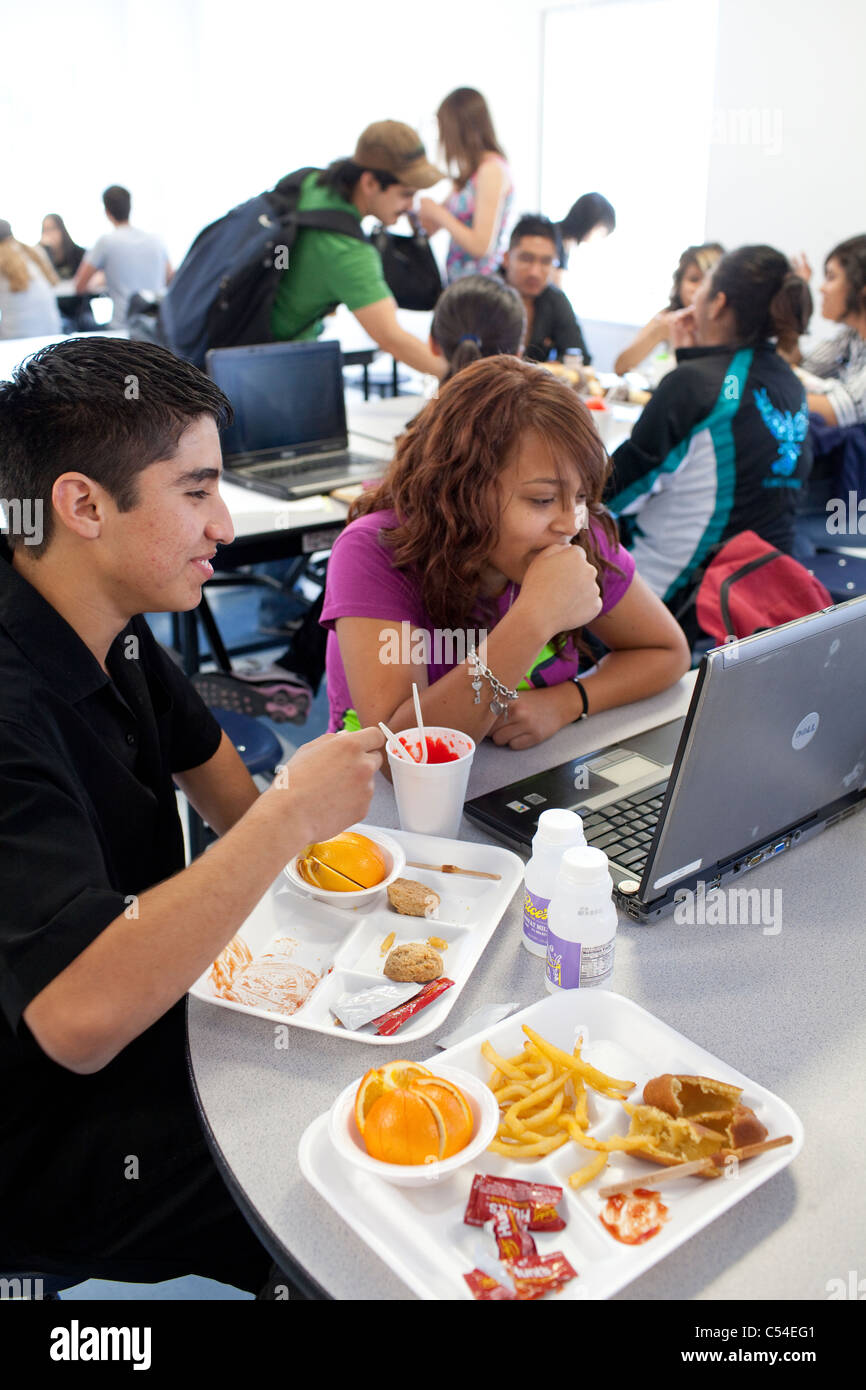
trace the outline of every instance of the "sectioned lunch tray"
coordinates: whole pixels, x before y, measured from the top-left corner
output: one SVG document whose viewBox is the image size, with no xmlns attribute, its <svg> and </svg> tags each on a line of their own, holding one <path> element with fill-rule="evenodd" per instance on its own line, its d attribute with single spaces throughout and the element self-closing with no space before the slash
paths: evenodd
<svg viewBox="0 0 866 1390">
<path fill-rule="evenodd" d="M 399 1045 L 430 1034 L 444 1022 L 501 919 L 524 873 L 523 861 L 515 854 L 499 847 L 381 829 L 404 848 L 407 861 L 443 864 L 502 875 L 497 882 L 406 867 L 402 875 L 434 888 L 441 900 L 436 919 L 402 916 L 389 907 L 385 891 L 369 905 L 349 910 L 318 902 L 294 889 L 284 876 L 278 879 L 237 932 L 256 959 L 269 953 L 322 976 L 299 1010 L 290 1014 L 220 998 L 206 970 L 189 991 L 198 999 L 268 1020 L 370 1044 Z M 442 953 L 445 975 L 455 983 L 435 1001 L 410 1019 L 392 1036 L 376 1036 L 372 1023 L 357 1031 L 337 1025 L 329 1007 L 343 992 L 359 992 L 385 980 L 381 944 L 392 931 L 395 946 L 436 936 L 449 944 Z M 356 828 L 374 837 L 379 827 L 363 825 Z"/>
<path fill-rule="evenodd" d="M 790 1133 L 793 1143 L 741 1163 L 736 1177 L 684 1178 L 658 1189 L 670 1215 L 659 1234 L 641 1245 L 625 1246 L 612 1237 L 598 1219 L 606 1203 L 596 1194 L 600 1187 L 657 1170 L 657 1165 L 623 1154 L 611 1154 L 606 1171 L 583 1189 L 570 1190 L 567 1177 L 592 1159 L 593 1154 L 571 1142 L 546 1158 L 516 1160 L 488 1152 L 450 1178 L 428 1187 L 400 1188 L 358 1170 L 340 1158 L 329 1139 L 327 1113 L 311 1123 L 300 1141 L 299 1156 L 302 1174 L 347 1223 L 414 1292 L 424 1299 L 448 1300 L 472 1298 L 462 1276 L 473 1268 L 480 1230 L 462 1223 L 474 1172 L 487 1173 L 561 1186 L 564 1194 L 558 1209 L 567 1222 L 564 1231 L 534 1234 L 540 1256 L 562 1250 L 579 1275 L 547 1300 L 604 1299 L 619 1291 L 790 1163 L 803 1145 L 803 1126 L 793 1110 L 783 1101 L 624 997 L 596 988 L 551 996 L 427 1061 L 432 1071 L 441 1063 L 488 1079 L 493 1072 L 479 1050 L 486 1036 L 500 1055 L 516 1055 L 527 1040 L 520 1027 L 525 1023 L 550 1042 L 570 1052 L 580 1034 L 585 1038 L 581 1056 L 610 1075 L 636 1081 L 630 1100 L 641 1102 L 643 1085 L 652 1077 L 666 1072 L 710 1077 L 743 1087 L 742 1103 L 752 1107 L 772 1138 Z M 628 1130 L 628 1118 L 620 1104 L 589 1091 L 590 1135 L 603 1139 Z M 496 1254 L 492 1235 L 489 1254 Z"/>
</svg>

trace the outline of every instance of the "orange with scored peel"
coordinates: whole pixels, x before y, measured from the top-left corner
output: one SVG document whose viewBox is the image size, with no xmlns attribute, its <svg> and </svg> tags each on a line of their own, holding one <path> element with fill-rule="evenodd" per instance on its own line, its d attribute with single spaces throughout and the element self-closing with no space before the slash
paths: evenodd
<svg viewBox="0 0 866 1390">
<path fill-rule="evenodd" d="M 420 1064 L 399 1060 L 367 1072 L 359 1086 L 355 1103 L 355 1119 L 369 1155 L 384 1162 L 411 1165 L 443 1160 L 462 1150 L 472 1137 L 474 1122 L 471 1109 L 461 1090 L 449 1081 L 435 1076 Z"/>
<path fill-rule="evenodd" d="M 387 875 L 387 866 L 382 850 L 369 838 L 356 832 L 347 831 L 329 840 L 308 845 L 297 860 L 297 872 L 302 879 L 313 886 L 332 891 L 354 892 L 377 886 Z"/>
</svg>

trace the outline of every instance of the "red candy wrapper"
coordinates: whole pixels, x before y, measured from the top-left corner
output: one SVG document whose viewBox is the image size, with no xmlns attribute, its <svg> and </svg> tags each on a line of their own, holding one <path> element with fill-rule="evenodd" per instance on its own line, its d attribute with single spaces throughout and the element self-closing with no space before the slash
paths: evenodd
<svg viewBox="0 0 866 1390">
<path fill-rule="evenodd" d="M 526 1227 L 523 1211 L 516 1210 L 509 1204 L 490 1201 L 490 1209 L 492 1217 L 493 1234 L 496 1240 L 499 1260 L 506 1262 L 512 1262 L 535 1256 L 537 1252 L 536 1244 Z"/>
<path fill-rule="evenodd" d="M 506 1263 L 505 1267 L 514 1284 L 516 1293 L 499 1283 L 491 1276 L 476 1268 L 463 1276 L 476 1300 L 510 1300 L 525 1301 L 534 1300 L 559 1290 L 577 1274 L 565 1256 L 559 1251 L 546 1256 L 534 1256 L 518 1261 Z"/>
<path fill-rule="evenodd" d="M 508 1264 L 508 1270 L 516 1289 L 516 1297 L 520 1300 L 532 1300 L 557 1291 L 578 1274 L 560 1251 L 544 1256 L 534 1256 Z"/>
<path fill-rule="evenodd" d="M 454 981 L 445 977 L 441 977 L 424 985 L 420 991 L 405 1003 L 372 1020 L 376 1028 L 377 1035 L 390 1035 L 396 1032 L 406 1020 L 434 1001 L 446 990 L 454 985 Z"/>
<path fill-rule="evenodd" d="M 513 1210 L 520 1225 L 527 1231 L 558 1231 L 565 1228 L 566 1222 L 555 1209 L 563 1194 L 562 1187 L 476 1174 L 473 1179 L 472 1187 L 463 1222 L 475 1226 L 482 1226 L 494 1216 L 493 1204 Z"/>
<path fill-rule="evenodd" d="M 518 1296 L 513 1292 L 508 1290 L 489 1275 L 476 1268 L 463 1276 L 475 1299 L 480 1301 L 495 1300 L 514 1300 Z"/>
</svg>

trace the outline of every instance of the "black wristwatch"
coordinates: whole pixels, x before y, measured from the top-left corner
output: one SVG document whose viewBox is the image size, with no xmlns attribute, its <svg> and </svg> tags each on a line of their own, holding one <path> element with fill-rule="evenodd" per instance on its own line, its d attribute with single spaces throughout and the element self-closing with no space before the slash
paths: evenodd
<svg viewBox="0 0 866 1390">
<path fill-rule="evenodd" d="M 573 722 L 577 722 L 588 717 L 588 698 L 584 687 L 581 681 L 577 676 L 572 679 L 580 694 L 582 699 L 583 707 L 582 713 L 578 715 Z"/>
</svg>

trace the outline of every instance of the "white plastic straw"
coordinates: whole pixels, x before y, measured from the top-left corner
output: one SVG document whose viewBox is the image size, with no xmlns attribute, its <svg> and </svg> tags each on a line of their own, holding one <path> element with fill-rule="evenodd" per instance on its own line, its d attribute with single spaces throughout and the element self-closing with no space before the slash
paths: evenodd
<svg viewBox="0 0 866 1390">
<path fill-rule="evenodd" d="M 412 686 L 417 728 L 419 732 L 421 753 L 421 757 L 418 761 L 426 764 L 427 760 L 427 747 L 426 736 L 422 718 L 419 693 L 416 683 L 414 681 Z"/>
</svg>

